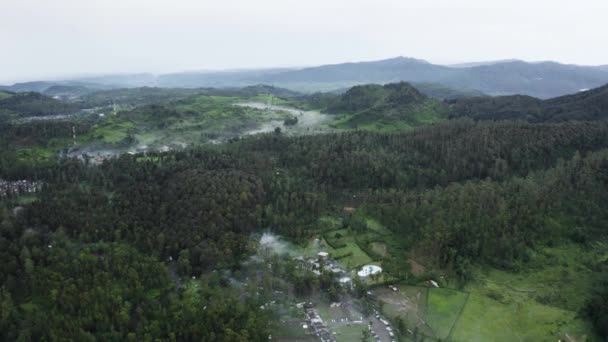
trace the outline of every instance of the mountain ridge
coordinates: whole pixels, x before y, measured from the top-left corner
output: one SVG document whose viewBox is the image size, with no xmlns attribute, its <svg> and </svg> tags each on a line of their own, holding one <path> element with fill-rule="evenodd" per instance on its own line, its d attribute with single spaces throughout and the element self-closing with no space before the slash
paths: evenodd
<svg viewBox="0 0 608 342">
<path fill-rule="evenodd" d="M 454 66 L 434 64 L 421 59 L 400 56 L 381 60 L 339 63 L 299 68 L 279 68 L 184 72 L 159 74 L 122 74 L 86 77 L 60 81 L 42 81 L 19 83 L 9 86 L 2 86 L 0 89 L 16 92 L 27 91 L 43 91 L 54 85 L 86 86 L 96 88 L 117 88 L 151 86 L 156 87 L 189 88 L 212 87 L 241 87 L 259 84 L 265 84 L 303 92 L 332 91 L 362 84 L 375 83 L 385 84 L 403 81 L 415 84 L 436 84 L 444 87 L 474 91 L 493 96 L 522 94 L 545 99 L 577 92 L 581 90 L 595 88 L 608 83 L 608 66 L 584 66 L 547 61 L 539 62 L 530 62 L 514 59 L 484 62 L 476 62 Z"/>
</svg>

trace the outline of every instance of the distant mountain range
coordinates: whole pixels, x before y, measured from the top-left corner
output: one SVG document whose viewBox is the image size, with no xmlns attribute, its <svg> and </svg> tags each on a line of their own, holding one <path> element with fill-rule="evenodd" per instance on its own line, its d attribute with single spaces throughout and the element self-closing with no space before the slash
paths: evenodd
<svg viewBox="0 0 608 342">
<path fill-rule="evenodd" d="M 333 91 L 361 84 L 374 83 L 383 84 L 402 81 L 418 84 L 434 85 L 431 88 L 441 88 L 454 89 L 468 93 L 482 93 L 494 96 L 520 94 L 543 98 L 555 97 L 601 86 L 608 83 L 608 65 L 600 66 L 583 66 L 562 64 L 554 62 L 527 62 L 519 60 L 468 63 L 447 66 L 434 64 L 414 58 L 398 57 L 384 60 L 326 65 L 296 69 L 270 69 L 211 72 L 207 71 L 164 74 L 160 75 L 144 74 L 100 76 L 53 82 L 33 82 L 17 84 L 0 88 L 11 91 L 34 91 L 43 92 L 54 85 L 80 86 L 95 88 L 139 87 L 143 86 L 196 88 L 201 87 L 239 87 L 257 84 L 269 84 L 294 90 L 310 92 L 319 91 Z"/>
<path fill-rule="evenodd" d="M 336 64 L 279 73 L 266 78 L 265 82 L 288 88 L 292 85 L 311 83 L 315 84 L 348 83 L 385 83 L 403 81 L 414 83 L 435 83 L 458 89 L 474 89 L 489 95 L 499 95 L 522 94 L 543 98 L 548 98 L 576 92 L 580 90 L 597 87 L 608 83 L 608 72 L 599 67 L 568 65 L 551 62 L 531 63 L 520 61 L 499 62 L 492 64 L 456 68 L 438 65 L 415 59 L 399 57 L 382 61 Z"/>
</svg>

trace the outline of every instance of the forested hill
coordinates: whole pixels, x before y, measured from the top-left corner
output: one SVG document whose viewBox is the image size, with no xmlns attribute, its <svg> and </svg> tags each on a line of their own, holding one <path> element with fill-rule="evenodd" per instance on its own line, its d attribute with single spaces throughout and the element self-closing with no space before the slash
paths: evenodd
<svg viewBox="0 0 608 342">
<path fill-rule="evenodd" d="M 468 117 L 478 120 L 526 120 L 530 122 L 555 122 L 571 120 L 603 120 L 608 119 L 608 84 L 599 88 L 546 100 L 542 100 L 528 96 L 518 95 L 511 96 L 462 98 L 449 101 L 449 114 L 450 118 L 463 117 Z"/>
<path fill-rule="evenodd" d="M 385 110 L 390 109 L 398 110 L 401 106 L 420 103 L 427 99 L 426 95 L 421 94 L 417 89 L 405 82 L 389 84 L 383 86 L 374 84 L 356 86 L 351 88 L 327 108 L 328 112 L 336 113 L 343 112 L 358 112 L 372 108 Z"/>
<path fill-rule="evenodd" d="M 343 128 L 362 128 L 372 125 L 398 129 L 407 125 L 411 127 L 438 121 L 444 114 L 443 105 L 438 101 L 427 97 L 410 84 L 405 82 L 382 85 L 371 84 L 353 87 L 343 94 L 329 102 L 325 111 L 336 114 L 345 113 L 352 114 L 336 126 Z"/>
<path fill-rule="evenodd" d="M 39 93 L 29 92 L 25 93 L 21 93 L 11 94 L 11 96 L 0 96 L 0 117 L 4 114 L 16 114 L 23 117 L 32 116 L 40 116 L 62 114 L 69 114 L 75 112 L 80 108 L 77 105 L 57 100 Z"/>
</svg>

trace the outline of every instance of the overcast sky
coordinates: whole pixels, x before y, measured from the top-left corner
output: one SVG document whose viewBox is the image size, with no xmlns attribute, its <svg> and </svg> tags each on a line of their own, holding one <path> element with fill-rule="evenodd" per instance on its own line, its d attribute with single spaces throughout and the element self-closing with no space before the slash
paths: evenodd
<svg viewBox="0 0 608 342">
<path fill-rule="evenodd" d="M 531 60 L 552 60 L 580 64 L 608 64 L 608 0 L 292 0 L 0 0 L 0 83 L 91 73 L 130 72 L 165 72 L 211 69 L 314 65 L 350 61 L 372 60 L 400 56 L 416 57 L 438 63 L 451 63 L 512 58 Z"/>
</svg>

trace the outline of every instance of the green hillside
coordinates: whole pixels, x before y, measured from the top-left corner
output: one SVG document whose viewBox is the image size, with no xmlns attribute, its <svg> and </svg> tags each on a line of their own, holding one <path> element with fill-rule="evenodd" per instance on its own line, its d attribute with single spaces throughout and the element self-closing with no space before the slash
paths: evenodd
<svg viewBox="0 0 608 342">
<path fill-rule="evenodd" d="M 331 102 L 327 108 L 327 112 L 337 114 L 344 114 L 343 118 L 333 124 L 334 127 L 344 129 L 362 129 L 386 131 L 405 129 L 437 122 L 445 118 L 445 108 L 439 101 L 429 98 L 407 83 L 401 82 L 384 85 L 371 85 L 355 86 Z"/>
<path fill-rule="evenodd" d="M 0 91 L 0 100 L 3 100 L 9 98 L 13 96 L 13 93 L 8 92 L 4 91 Z"/>
</svg>

